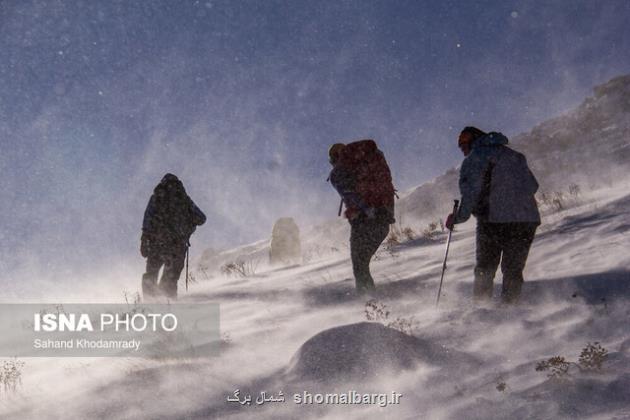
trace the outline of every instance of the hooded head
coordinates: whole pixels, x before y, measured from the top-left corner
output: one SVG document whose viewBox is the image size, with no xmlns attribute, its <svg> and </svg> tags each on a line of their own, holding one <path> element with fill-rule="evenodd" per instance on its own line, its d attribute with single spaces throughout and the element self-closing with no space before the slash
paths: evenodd
<svg viewBox="0 0 630 420">
<path fill-rule="evenodd" d="M 170 173 L 166 173 L 163 177 L 160 182 L 155 188 L 155 192 L 162 191 L 169 193 L 185 192 L 183 184 L 178 178 L 178 177 Z"/>
<path fill-rule="evenodd" d="M 181 182 L 176 175 L 170 173 L 166 173 L 160 182 L 160 184 L 164 184 L 165 185 L 169 183 L 176 182 Z"/>
</svg>

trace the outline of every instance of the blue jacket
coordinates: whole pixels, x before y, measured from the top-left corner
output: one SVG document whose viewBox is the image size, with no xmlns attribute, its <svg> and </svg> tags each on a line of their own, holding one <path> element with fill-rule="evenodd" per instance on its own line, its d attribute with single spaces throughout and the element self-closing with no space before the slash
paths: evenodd
<svg viewBox="0 0 630 420">
<path fill-rule="evenodd" d="M 480 222 L 500 223 L 523 222 L 540 223 L 540 216 L 534 196 L 538 188 L 538 183 L 528 166 L 524 155 L 506 146 L 509 140 L 501 133 L 492 132 L 475 140 L 471 152 L 464 160 L 461 166 L 459 184 L 461 195 L 461 201 L 459 210 L 454 223 L 466 222 L 472 213 Z"/>
</svg>

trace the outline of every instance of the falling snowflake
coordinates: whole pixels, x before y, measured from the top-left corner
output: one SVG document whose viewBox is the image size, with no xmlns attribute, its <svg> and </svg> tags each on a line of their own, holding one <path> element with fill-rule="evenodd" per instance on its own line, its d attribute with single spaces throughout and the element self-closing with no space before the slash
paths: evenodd
<svg viewBox="0 0 630 420">
<path fill-rule="evenodd" d="M 511 13 L 511 17 L 513 18 L 517 18 L 519 15 L 520 14 L 516 11 L 512 11 Z"/>
</svg>

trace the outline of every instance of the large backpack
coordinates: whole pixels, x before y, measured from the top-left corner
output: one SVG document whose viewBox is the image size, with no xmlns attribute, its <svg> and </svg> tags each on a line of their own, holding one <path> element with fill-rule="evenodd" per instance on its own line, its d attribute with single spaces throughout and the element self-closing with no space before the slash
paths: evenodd
<svg viewBox="0 0 630 420">
<path fill-rule="evenodd" d="M 339 157 L 339 162 L 342 167 L 353 174 L 355 181 L 355 192 L 360 195 L 366 205 L 378 209 L 387 209 L 392 219 L 394 215 L 394 200 L 395 192 L 389 167 L 383 154 L 378 148 L 374 140 L 366 139 L 347 144 L 341 151 Z"/>
</svg>

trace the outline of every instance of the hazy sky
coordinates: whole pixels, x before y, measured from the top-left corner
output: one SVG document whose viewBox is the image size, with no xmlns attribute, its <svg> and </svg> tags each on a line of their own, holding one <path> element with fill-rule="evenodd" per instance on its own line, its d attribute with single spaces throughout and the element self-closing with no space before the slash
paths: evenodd
<svg viewBox="0 0 630 420">
<path fill-rule="evenodd" d="M 113 1 L 46 1 L 0 0 L 0 280 L 1 284 L 29 280 L 28 276 L 70 276 L 123 263 L 142 264 L 138 249 L 142 214 L 153 187 L 167 170 L 180 176 L 193 199 L 208 214 L 208 223 L 196 232 L 193 244 L 197 254 L 206 246 L 223 247 L 267 237 L 277 216 L 295 216 L 301 224 L 336 217 L 338 198 L 326 181 L 328 145 L 339 140 L 375 138 L 391 164 L 397 188 L 404 190 L 434 177 L 462 160 L 455 143 L 458 131 L 467 124 L 501 131 L 510 137 L 578 104 L 595 85 L 630 70 L 630 1 Z"/>
</svg>

